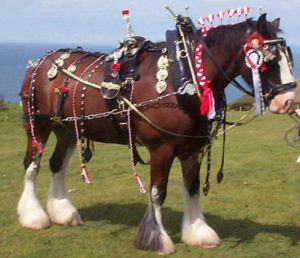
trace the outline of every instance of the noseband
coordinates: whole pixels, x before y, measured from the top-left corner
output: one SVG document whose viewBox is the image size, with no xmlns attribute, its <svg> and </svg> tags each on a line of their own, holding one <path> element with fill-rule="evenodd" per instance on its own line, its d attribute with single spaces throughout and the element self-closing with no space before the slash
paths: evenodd
<svg viewBox="0 0 300 258">
<path fill-rule="evenodd" d="M 277 95 L 288 91 L 296 88 L 297 85 L 296 82 L 292 82 L 283 84 L 274 84 L 270 82 L 268 83 L 271 84 L 272 87 L 269 89 L 267 93 L 263 95 L 265 101 L 269 102 Z"/>
</svg>

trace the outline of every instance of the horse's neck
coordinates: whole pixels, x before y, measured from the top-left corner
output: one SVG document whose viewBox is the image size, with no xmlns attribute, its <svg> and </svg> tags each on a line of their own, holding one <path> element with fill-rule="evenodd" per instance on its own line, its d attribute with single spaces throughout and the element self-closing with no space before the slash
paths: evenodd
<svg viewBox="0 0 300 258">
<path fill-rule="evenodd" d="M 207 78 L 212 81 L 212 85 L 218 89 L 224 89 L 228 84 L 228 79 L 232 79 L 240 75 L 240 70 L 243 60 L 243 54 L 242 56 L 243 49 L 243 45 L 241 39 L 236 40 L 238 41 L 233 41 L 230 48 L 225 43 L 224 45 L 220 44 L 213 44 L 208 47 L 213 57 L 212 58 L 207 54 L 204 59 L 204 63 L 206 71 Z M 213 58 L 215 61 L 210 60 Z M 225 77 L 224 72 L 226 75 Z"/>
<path fill-rule="evenodd" d="M 223 25 L 210 30 L 204 40 L 218 63 L 222 68 L 222 69 L 231 79 L 239 75 L 240 75 L 240 69 L 243 61 L 243 47 L 246 42 L 247 37 L 254 26 L 253 22 L 250 20 L 246 20 L 246 21 L 232 25 Z M 219 71 L 209 60 L 207 64 L 211 71 L 212 79 L 219 75 Z"/>
<path fill-rule="evenodd" d="M 212 71 L 213 77 L 218 77 L 219 74 L 220 76 L 221 70 L 220 72 L 221 68 L 222 70 L 229 78 L 233 78 L 239 75 L 240 75 L 240 67 L 242 56 L 242 51 L 241 46 L 237 45 L 237 46 L 233 48 L 230 50 L 226 49 L 226 47 L 217 47 L 211 48 L 211 52 L 218 65 L 210 65 Z M 212 63 L 211 60 L 208 61 Z M 207 58 L 210 59 L 208 56 Z"/>
</svg>

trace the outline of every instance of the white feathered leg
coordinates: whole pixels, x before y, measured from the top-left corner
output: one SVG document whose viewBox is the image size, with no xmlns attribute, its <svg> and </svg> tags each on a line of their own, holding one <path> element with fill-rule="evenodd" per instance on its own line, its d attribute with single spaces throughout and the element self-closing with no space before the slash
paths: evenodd
<svg viewBox="0 0 300 258">
<path fill-rule="evenodd" d="M 141 223 L 140 222 L 138 233 L 135 242 L 135 246 L 139 249 L 147 250 L 156 251 L 161 255 L 167 255 L 175 252 L 175 248 L 174 244 L 169 236 L 165 230 L 163 226 L 161 212 L 161 206 L 159 203 L 159 197 L 157 188 L 154 186 L 152 189 L 150 199 L 150 203 L 148 207 L 147 211 Z"/>
<path fill-rule="evenodd" d="M 68 198 L 66 193 L 65 186 L 65 177 L 67 164 L 74 149 L 75 148 L 70 148 L 67 153 L 61 166 L 58 172 L 52 173 L 49 195 L 48 196 L 47 209 L 50 219 L 52 223 L 64 225 L 75 226 L 83 224 L 82 220 L 76 208 L 72 204 Z"/>
<path fill-rule="evenodd" d="M 49 227 L 51 225 L 48 216 L 42 207 L 36 193 L 35 188 L 35 180 L 37 176 L 38 170 L 38 166 L 37 162 L 32 162 L 26 170 L 24 180 L 24 189 L 17 208 L 19 217 L 19 222 L 21 226 L 32 229 L 41 229 Z"/>
<path fill-rule="evenodd" d="M 199 194 L 191 197 L 184 187 L 184 209 L 185 207 L 184 213 L 182 229 L 182 238 L 181 236 L 183 242 L 189 245 L 196 246 L 200 246 L 206 248 L 212 248 L 216 247 L 220 244 L 220 240 L 218 236 L 214 230 L 206 224 L 204 217 L 199 204 Z"/>
</svg>

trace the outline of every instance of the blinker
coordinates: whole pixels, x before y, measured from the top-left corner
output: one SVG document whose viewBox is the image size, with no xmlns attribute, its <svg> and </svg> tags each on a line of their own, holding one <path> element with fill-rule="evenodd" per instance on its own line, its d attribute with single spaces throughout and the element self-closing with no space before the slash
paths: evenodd
<svg viewBox="0 0 300 258">
<path fill-rule="evenodd" d="M 271 44 L 272 45 L 279 44 L 283 49 L 288 61 L 288 63 L 290 70 L 292 70 L 294 66 L 294 62 L 292 52 L 290 47 L 286 45 L 286 42 L 284 38 L 278 38 L 276 39 L 264 40 L 264 46 L 267 45 Z"/>
</svg>

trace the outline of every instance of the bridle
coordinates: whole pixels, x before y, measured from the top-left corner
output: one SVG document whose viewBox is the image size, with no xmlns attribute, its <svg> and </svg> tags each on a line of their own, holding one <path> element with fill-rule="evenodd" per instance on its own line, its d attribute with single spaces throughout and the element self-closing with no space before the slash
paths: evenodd
<svg viewBox="0 0 300 258">
<path fill-rule="evenodd" d="M 249 91 L 235 79 L 228 76 L 224 70 L 220 65 L 209 49 L 202 38 L 200 38 L 204 50 L 208 57 L 223 76 L 228 82 L 236 88 L 240 90 L 250 96 L 254 97 L 254 91 Z M 275 84 L 271 82 L 268 82 L 270 85 L 264 92 L 262 97 L 266 103 L 269 103 L 275 96 L 279 94 L 293 89 L 296 87 L 296 83 L 294 82 L 282 84 Z M 264 40 L 262 46 L 262 50 L 261 48 L 262 53 L 266 52 L 265 47 L 271 45 L 279 45 L 286 57 L 288 62 L 289 68 L 292 71 L 294 65 L 292 52 L 289 46 L 288 47 L 284 38 L 275 38 L 277 39 Z M 272 60 L 266 60 L 266 55 L 264 54 L 263 56 L 265 63 Z"/>
<path fill-rule="evenodd" d="M 278 38 L 276 39 L 264 40 L 263 48 L 263 52 L 268 53 L 269 46 L 278 46 L 283 52 L 287 60 L 288 65 L 291 72 L 291 74 L 294 66 L 293 56 L 291 50 L 289 46 L 288 47 L 284 38 Z M 269 86 L 265 93 L 263 97 L 264 97 L 265 101 L 268 102 L 272 100 L 275 96 L 283 92 L 285 92 L 293 89 L 297 87 L 295 82 L 286 83 L 282 84 L 275 84 L 270 81 L 269 82 Z M 267 62 L 271 60 L 269 60 L 264 61 Z"/>
<path fill-rule="evenodd" d="M 294 66 L 294 62 L 293 57 L 291 50 L 289 46 L 287 46 L 286 41 L 284 38 L 278 38 L 276 39 L 264 40 L 264 46 L 271 45 L 281 45 L 279 46 L 283 49 L 288 61 L 288 64 L 291 72 Z"/>
</svg>

